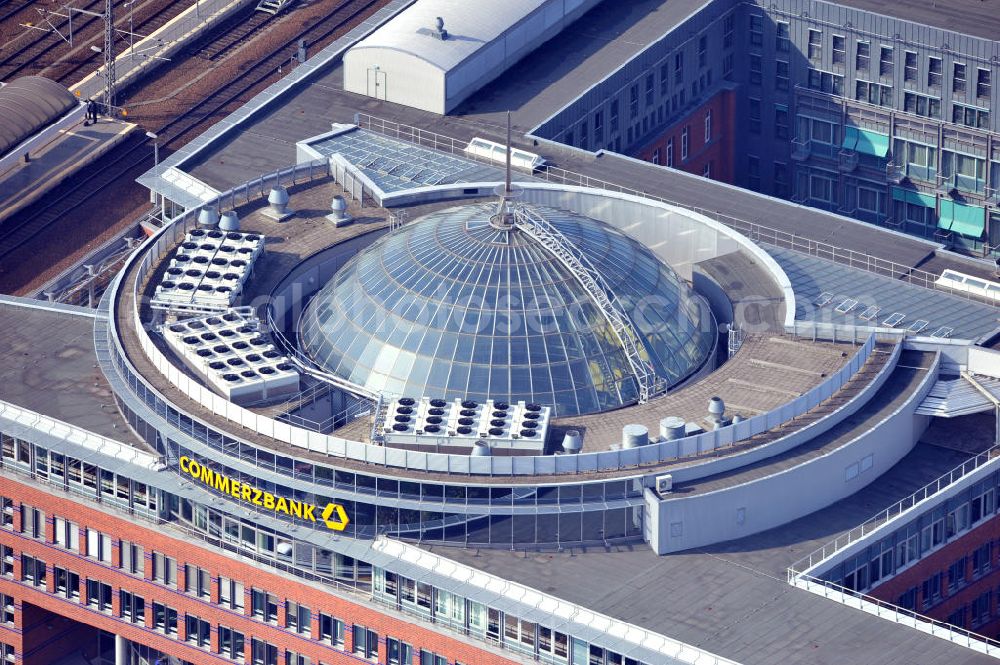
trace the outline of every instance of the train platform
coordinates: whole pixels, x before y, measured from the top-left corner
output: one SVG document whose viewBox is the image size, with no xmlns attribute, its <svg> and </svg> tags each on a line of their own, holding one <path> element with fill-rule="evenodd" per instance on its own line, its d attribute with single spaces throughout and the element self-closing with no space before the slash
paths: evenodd
<svg viewBox="0 0 1000 665">
<path fill-rule="evenodd" d="M 12 215 L 34 202 L 78 171 L 96 160 L 121 142 L 136 129 L 136 125 L 118 120 L 102 118 L 95 124 L 86 126 L 81 122 L 53 132 L 50 140 L 30 152 L 29 160 L 20 159 L 0 173 L 0 226 Z"/>
</svg>

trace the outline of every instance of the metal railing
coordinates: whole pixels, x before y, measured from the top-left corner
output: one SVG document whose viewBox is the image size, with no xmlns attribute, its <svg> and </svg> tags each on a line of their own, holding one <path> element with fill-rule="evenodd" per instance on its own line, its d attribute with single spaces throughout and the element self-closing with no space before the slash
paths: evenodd
<svg viewBox="0 0 1000 665">
<path fill-rule="evenodd" d="M 939 287 L 935 284 L 938 275 L 862 252 L 841 247 L 705 208 L 695 206 L 556 167 L 547 166 L 542 170 L 536 171 L 532 177 L 539 180 L 627 194 L 683 208 L 705 216 L 745 235 L 758 244 L 768 244 L 789 249 L 873 273 L 900 280 L 918 287 L 946 292 L 951 295 L 1000 307 L 1000 303 L 989 301 L 972 294 Z M 366 114 L 355 114 L 358 127 L 452 154 L 460 155 L 466 159 L 492 165 L 489 161 L 464 152 L 467 142 Z"/>
<path fill-rule="evenodd" d="M 666 390 L 666 383 L 658 379 L 651 365 L 640 353 L 642 337 L 620 301 L 599 272 L 582 253 L 549 222 L 525 206 L 515 206 L 513 217 L 515 226 L 537 241 L 571 272 L 601 311 L 619 341 L 637 383 L 640 403 L 645 403 L 652 397 Z M 610 374 L 607 380 L 614 380 Z"/>
<path fill-rule="evenodd" d="M 829 559 L 839 552 L 863 538 L 921 502 L 949 487 L 962 478 L 1000 456 L 1000 445 L 995 445 L 987 450 L 967 460 L 960 465 L 870 518 L 860 525 L 830 541 L 793 564 L 787 570 L 787 576 L 790 583 L 810 570 Z"/>
<path fill-rule="evenodd" d="M 958 627 L 868 595 L 806 575 L 800 575 L 789 582 L 794 586 L 836 601 L 898 624 L 906 625 L 931 635 L 993 657 L 1000 657 L 1000 642 L 963 628 Z"/>
</svg>

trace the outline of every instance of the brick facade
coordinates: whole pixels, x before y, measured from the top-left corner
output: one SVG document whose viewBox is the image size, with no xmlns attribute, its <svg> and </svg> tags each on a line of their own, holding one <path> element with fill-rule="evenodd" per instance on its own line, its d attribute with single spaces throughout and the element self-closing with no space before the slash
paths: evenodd
<svg viewBox="0 0 1000 665">
<path fill-rule="evenodd" d="M 671 144 L 673 152 L 672 168 L 701 176 L 708 165 L 710 169 L 709 178 L 731 184 L 734 180 L 735 110 L 736 100 L 735 93 L 730 90 L 722 90 L 686 115 L 683 119 L 669 126 L 656 137 L 637 150 L 634 155 L 642 160 L 654 162 L 665 166 L 669 164 L 668 155 Z M 683 136 L 687 129 L 688 151 L 685 159 L 682 152 Z M 710 136 L 706 142 L 706 130 L 710 124 Z M 710 114 L 710 123 L 705 123 Z"/>
<path fill-rule="evenodd" d="M 994 517 L 958 539 L 931 553 L 870 591 L 870 595 L 890 603 L 899 604 L 902 596 L 911 592 L 915 611 L 931 618 L 946 622 L 957 612 L 965 611 L 965 625 L 961 626 L 991 638 L 1000 637 L 1000 564 L 1000 517 Z M 988 620 L 972 624 L 972 603 L 986 592 L 991 592 L 987 606 Z M 982 547 L 991 543 L 987 566 L 981 566 L 978 573 L 973 568 L 974 553 Z M 929 582 L 935 574 L 940 574 L 939 594 L 928 594 L 929 598 L 925 598 L 924 590 L 933 588 Z M 963 581 L 954 585 L 950 583 L 950 571 L 954 565 L 964 572 Z M 964 565 L 959 565 L 964 556 Z"/>
<path fill-rule="evenodd" d="M 357 624 L 379 633 L 378 662 L 387 663 L 387 636 L 409 643 L 417 655 L 422 648 L 447 657 L 449 663 L 499 665 L 516 662 L 452 636 L 332 594 L 314 586 L 254 566 L 178 538 L 5 477 L 0 477 L 0 494 L 46 512 L 46 536 L 43 541 L 20 532 L 20 512 L 15 504 L 13 529 L 0 529 L 0 543 L 14 549 L 14 575 L 0 577 L 0 593 L 12 596 L 21 607 L 15 614 L 14 626 L 0 624 L 0 641 L 15 646 L 22 665 L 44 665 L 51 662 L 51 653 L 72 640 L 72 622 L 60 622 L 54 615 L 114 633 L 198 665 L 237 662 L 218 655 L 220 624 L 245 635 L 245 663 L 251 663 L 251 639 L 256 637 L 278 647 L 279 663 L 283 663 L 285 649 L 310 657 L 313 664 L 358 663 L 359 657 L 352 654 L 352 625 Z M 212 603 L 185 592 L 184 567 L 187 563 L 209 571 L 212 579 Z M 127 539 L 145 548 L 145 576 L 134 576 L 120 568 L 121 558 L 117 539 Z M 244 583 L 245 591 L 243 614 L 217 604 L 219 575 Z M 115 543 L 110 565 L 86 556 L 86 527 L 111 535 Z M 66 518 L 79 526 L 81 553 L 53 545 L 54 516 Z M 252 616 L 251 589 L 264 590 L 278 597 L 278 621 L 266 623 Z M 211 650 L 184 641 L 184 617 L 189 613 L 212 624 Z M 285 628 L 285 602 L 294 602 L 309 607 L 312 616 L 311 637 Z M 342 650 L 318 639 L 320 612 L 345 622 L 345 643 Z M 142 597 L 145 602 L 145 625 L 137 625 L 119 616 L 121 589 Z M 177 565 L 176 589 L 153 580 L 152 552 L 175 558 Z M 155 601 L 177 610 L 177 636 L 167 636 L 153 628 L 152 605 Z M 86 579 L 98 580 L 112 587 L 112 609 L 106 612 L 87 605 Z M 73 600 L 55 592 L 54 565 L 80 575 L 79 599 Z M 21 581 L 23 556 L 37 557 L 46 563 L 45 589 Z"/>
</svg>

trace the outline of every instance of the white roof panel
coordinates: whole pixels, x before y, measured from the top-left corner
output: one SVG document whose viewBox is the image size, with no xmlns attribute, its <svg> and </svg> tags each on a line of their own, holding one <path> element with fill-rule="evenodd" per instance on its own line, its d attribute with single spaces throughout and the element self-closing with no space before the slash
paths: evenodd
<svg viewBox="0 0 1000 665">
<path fill-rule="evenodd" d="M 351 48 L 382 48 L 401 51 L 425 60 L 444 71 L 449 71 L 480 49 L 490 44 L 523 18 L 553 0 L 438 0 L 419 0 Z M 449 38 L 442 41 L 434 35 L 437 16 L 442 18 Z"/>
</svg>

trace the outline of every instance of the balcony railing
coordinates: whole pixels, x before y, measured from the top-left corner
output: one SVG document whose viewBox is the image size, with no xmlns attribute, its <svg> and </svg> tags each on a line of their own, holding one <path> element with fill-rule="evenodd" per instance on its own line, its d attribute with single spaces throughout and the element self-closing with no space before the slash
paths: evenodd
<svg viewBox="0 0 1000 665">
<path fill-rule="evenodd" d="M 904 164 L 899 164 L 891 161 L 886 164 L 886 175 L 887 181 L 894 184 L 898 184 L 907 178 L 906 168 Z"/>
<path fill-rule="evenodd" d="M 792 140 L 792 146 L 791 159 L 798 161 L 803 161 L 809 158 L 811 151 L 811 140 L 796 138 Z"/>
<path fill-rule="evenodd" d="M 859 161 L 858 153 L 854 150 L 844 149 L 839 152 L 839 156 L 838 167 L 841 172 L 849 172 L 853 171 L 857 168 Z"/>
</svg>

